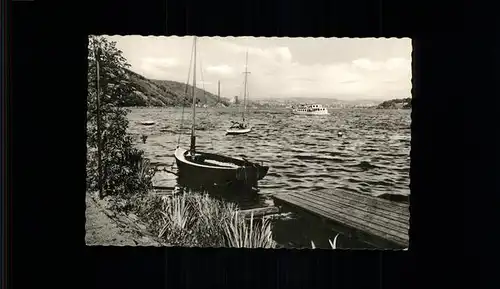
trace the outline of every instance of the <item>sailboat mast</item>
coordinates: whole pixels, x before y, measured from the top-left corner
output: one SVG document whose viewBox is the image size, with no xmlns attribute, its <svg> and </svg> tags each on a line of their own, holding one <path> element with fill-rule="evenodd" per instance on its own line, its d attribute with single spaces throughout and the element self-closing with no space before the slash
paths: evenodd
<svg viewBox="0 0 500 289">
<path fill-rule="evenodd" d="M 244 79 L 244 108 L 242 116 L 243 116 L 243 121 L 245 121 L 245 114 L 247 106 L 247 77 L 250 72 L 248 72 L 248 50 L 246 53 L 246 54 L 245 72 L 243 73 L 245 74 Z"/>
<path fill-rule="evenodd" d="M 193 104 L 192 121 L 191 140 L 191 144 L 190 149 L 192 154 L 196 153 L 195 152 L 196 139 L 195 130 L 195 124 L 196 117 L 195 119 L 196 109 L 196 99 L 195 95 L 196 83 L 196 53 L 197 55 L 196 44 L 197 39 L 195 35 L 194 40 L 194 55 L 193 60 L 194 58 L 193 75 L 193 85 L 192 90 Z"/>
<path fill-rule="evenodd" d="M 218 102 L 220 102 L 220 79 L 218 82 Z"/>
</svg>

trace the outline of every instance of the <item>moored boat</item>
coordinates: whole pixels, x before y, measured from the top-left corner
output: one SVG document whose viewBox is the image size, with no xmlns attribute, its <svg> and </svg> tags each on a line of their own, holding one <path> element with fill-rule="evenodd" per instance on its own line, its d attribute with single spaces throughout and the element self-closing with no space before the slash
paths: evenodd
<svg viewBox="0 0 500 289">
<path fill-rule="evenodd" d="M 150 126 L 155 124 L 155 121 L 149 120 L 145 120 L 147 121 L 141 121 L 140 123 L 141 125 Z"/>
<path fill-rule="evenodd" d="M 175 152 L 175 156 L 179 173 L 183 177 L 196 178 L 195 183 L 217 184 L 221 185 L 235 183 L 241 183 L 253 186 L 257 185 L 257 182 L 265 177 L 268 173 L 269 167 L 265 166 L 242 159 L 222 156 L 223 155 L 201 152 L 194 152 L 178 147 Z"/>
<path fill-rule="evenodd" d="M 196 137 L 195 133 L 196 121 L 196 98 L 195 94 L 196 82 L 196 36 L 193 45 L 193 57 L 194 61 L 193 70 L 193 81 L 191 94 L 193 98 L 192 109 L 193 107 L 190 149 L 185 149 L 178 146 L 175 151 L 174 156 L 176 161 L 179 177 L 192 180 L 197 183 L 215 184 L 222 185 L 235 183 L 253 186 L 257 186 L 257 182 L 265 177 L 268 173 L 269 167 L 259 163 L 249 161 L 243 158 L 237 158 L 225 156 L 218 154 L 196 151 Z"/>
<path fill-rule="evenodd" d="M 229 135 L 236 135 L 249 133 L 252 129 L 247 123 L 243 122 L 242 123 L 238 122 L 232 121 L 232 125 L 226 130 L 226 134 Z"/>
<path fill-rule="evenodd" d="M 243 72 L 245 76 L 244 77 L 244 96 L 243 105 L 242 120 L 241 122 L 235 121 L 231 121 L 231 126 L 226 130 L 226 134 L 229 135 L 237 135 L 249 133 L 252 129 L 252 128 L 245 117 L 247 110 L 248 87 L 247 85 L 248 81 L 248 74 L 251 74 L 248 70 L 248 53 L 247 51 L 246 56 L 245 71 Z"/>
</svg>

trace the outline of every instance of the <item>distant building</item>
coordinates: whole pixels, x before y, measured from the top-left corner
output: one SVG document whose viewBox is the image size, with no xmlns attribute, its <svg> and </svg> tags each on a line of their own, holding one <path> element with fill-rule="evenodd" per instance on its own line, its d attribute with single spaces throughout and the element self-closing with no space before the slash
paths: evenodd
<svg viewBox="0 0 500 289">
<path fill-rule="evenodd" d="M 233 103 L 235 104 L 239 104 L 238 97 L 239 96 L 234 96 Z"/>
</svg>

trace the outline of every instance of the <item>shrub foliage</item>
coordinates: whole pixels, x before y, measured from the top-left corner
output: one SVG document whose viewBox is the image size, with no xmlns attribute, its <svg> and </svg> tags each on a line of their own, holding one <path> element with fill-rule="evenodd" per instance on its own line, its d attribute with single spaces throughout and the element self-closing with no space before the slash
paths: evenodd
<svg viewBox="0 0 500 289">
<path fill-rule="evenodd" d="M 133 147 L 132 137 L 127 134 L 128 123 L 127 116 L 128 111 L 122 106 L 127 96 L 132 92 L 126 70 L 129 66 L 121 51 L 116 48 L 116 43 L 101 37 L 89 36 L 87 115 L 87 181 L 88 191 L 98 191 L 98 177 L 97 154 L 98 142 L 97 117 L 97 73 L 97 57 L 99 57 L 99 72 L 101 135 L 101 160 L 103 187 L 103 197 L 109 195 L 120 195 L 124 197 L 129 197 L 134 194 L 147 192 L 151 185 L 151 173 L 148 162 L 143 158 L 143 152 Z"/>
</svg>

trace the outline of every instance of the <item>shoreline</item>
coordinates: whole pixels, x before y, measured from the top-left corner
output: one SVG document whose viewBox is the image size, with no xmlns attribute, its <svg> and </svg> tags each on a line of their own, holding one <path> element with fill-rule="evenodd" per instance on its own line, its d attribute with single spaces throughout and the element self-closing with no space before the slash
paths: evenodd
<svg viewBox="0 0 500 289">
<path fill-rule="evenodd" d="M 86 222 L 85 226 L 86 230 L 85 238 L 85 242 L 87 246 L 140 246 L 167 246 L 146 230 L 146 226 L 137 220 L 135 215 L 131 214 L 127 216 L 122 213 L 117 213 L 106 208 L 107 202 L 103 200 L 99 200 L 91 194 L 86 193 Z"/>
</svg>

